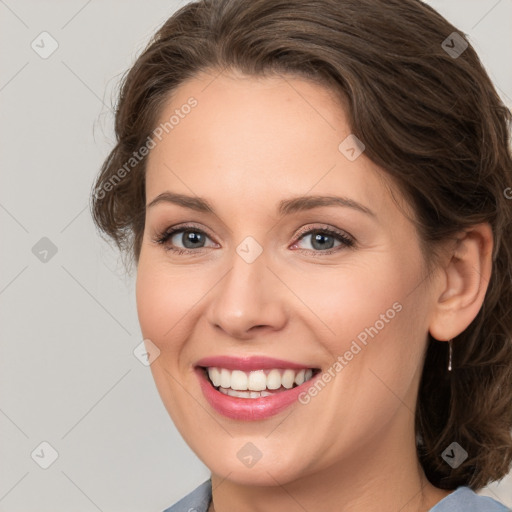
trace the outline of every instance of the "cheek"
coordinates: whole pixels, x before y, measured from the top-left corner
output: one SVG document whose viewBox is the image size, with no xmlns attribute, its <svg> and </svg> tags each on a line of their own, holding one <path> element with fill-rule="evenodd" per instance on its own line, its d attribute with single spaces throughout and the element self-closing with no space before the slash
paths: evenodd
<svg viewBox="0 0 512 512">
<path fill-rule="evenodd" d="M 160 350 L 162 355 L 173 353 L 180 349 L 179 342 L 173 343 L 173 340 L 184 339 L 184 333 L 187 328 L 186 316 L 191 310 L 200 297 L 200 293 L 196 286 L 191 286 L 189 276 L 179 275 L 174 275 L 167 269 L 158 268 L 158 264 L 153 265 L 141 258 L 138 268 L 136 284 L 136 298 L 138 317 L 143 336 L 150 339 Z"/>
<path fill-rule="evenodd" d="M 424 344 L 420 342 L 425 333 L 425 313 L 422 295 L 423 286 L 417 287 L 422 275 L 421 260 L 411 257 L 406 259 L 397 254 L 373 253 L 372 257 L 356 259 L 336 272 L 318 272 L 301 276 L 300 295 L 314 313 L 314 325 L 310 326 L 329 359 L 337 360 L 338 364 L 331 363 L 329 367 L 333 373 L 335 382 L 332 389 L 337 389 L 343 396 L 344 409 L 349 410 L 352 417 L 359 417 L 360 425 L 372 424 L 381 417 L 387 417 L 399 401 L 389 388 L 402 398 L 407 395 L 421 358 L 421 352 Z"/>
<path fill-rule="evenodd" d="M 395 322 L 400 304 L 409 291 L 409 283 L 413 281 L 413 270 L 405 268 L 401 264 L 388 258 L 377 265 L 375 257 L 371 262 L 358 261 L 338 269 L 322 269 L 316 272 L 302 273 L 294 289 L 298 291 L 297 295 L 301 298 L 305 305 L 314 315 L 316 325 L 315 330 L 329 347 L 332 353 L 337 355 L 347 350 L 352 340 L 359 335 L 362 340 L 365 336 L 365 329 L 377 324 L 377 330 L 387 329 L 390 324 Z"/>
<path fill-rule="evenodd" d="M 195 415 L 200 415 L 202 411 L 194 411 L 180 383 L 185 368 L 179 368 L 182 353 L 186 346 L 185 341 L 190 330 L 187 314 L 198 300 L 197 290 L 191 287 L 185 276 L 174 275 L 168 267 L 141 255 L 138 266 L 136 282 L 136 298 L 138 318 L 143 337 L 152 341 L 160 349 L 160 354 L 150 367 L 160 397 L 170 416 L 180 432 L 187 439 L 185 433 L 196 431 L 193 425 Z"/>
</svg>

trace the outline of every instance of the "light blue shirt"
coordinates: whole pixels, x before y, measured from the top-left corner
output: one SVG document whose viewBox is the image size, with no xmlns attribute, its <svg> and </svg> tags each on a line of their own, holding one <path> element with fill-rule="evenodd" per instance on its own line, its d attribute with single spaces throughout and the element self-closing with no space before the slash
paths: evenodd
<svg viewBox="0 0 512 512">
<path fill-rule="evenodd" d="M 435 505 L 429 512 L 512 512 L 511 510 L 492 498 L 480 496 L 474 492 L 471 488 L 464 486 L 460 486 L 454 491 Z M 162 512 L 207 512 L 212 497 L 211 478 L 203 483 L 178 502 Z"/>
</svg>

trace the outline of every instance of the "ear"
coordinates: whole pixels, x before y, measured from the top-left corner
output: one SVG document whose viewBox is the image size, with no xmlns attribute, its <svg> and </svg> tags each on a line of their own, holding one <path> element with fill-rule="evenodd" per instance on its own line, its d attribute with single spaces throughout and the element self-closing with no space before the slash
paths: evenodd
<svg viewBox="0 0 512 512">
<path fill-rule="evenodd" d="M 473 226 L 459 234 L 455 243 L 449 252 L 448 261 L 441 270 L 440 284 L 435 288 L 435 304 L 429 328 L 430 333 L 436 340 L 447 341 L 453 338 L 465 330 L 477 315 L 483 303 L 492 271 L 492 260 L 493 238 L 492 229 L 489 223 L 482 223 Z"/>
</svg>

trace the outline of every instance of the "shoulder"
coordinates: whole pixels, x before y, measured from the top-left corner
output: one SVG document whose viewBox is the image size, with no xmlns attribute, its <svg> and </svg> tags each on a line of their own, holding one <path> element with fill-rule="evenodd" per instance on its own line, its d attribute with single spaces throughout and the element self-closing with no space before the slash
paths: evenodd
<svg viewBox="0 0 512 512">
<path fill-rule="evenodd" d="M 511 512 L 511 510 L 492 498 L 477 495 L 470 487 L 461 486 L 443 499 L 429 511 L 432 512 Z M 208 479 L 186 496 L 162 512 L 207 512 L 211 499 L 211 480 Z"/>
<path fill-rule="evenodd" d="M 471 488 L 465 486 L 461 486 L 443 499 L 432 508 L 431 507 L 430 512 L 510 512 L 511 510 L 492 498 L 480 496 L 474 492 Z"/>
<path fill-rule="evenodd" d="M 211 479 L 208 479 L 179 501 L 170 507 L 164 510 L 163 512 L 207 512 L 210 504 L 212 492 L 211 487 Z"/>
</svg>

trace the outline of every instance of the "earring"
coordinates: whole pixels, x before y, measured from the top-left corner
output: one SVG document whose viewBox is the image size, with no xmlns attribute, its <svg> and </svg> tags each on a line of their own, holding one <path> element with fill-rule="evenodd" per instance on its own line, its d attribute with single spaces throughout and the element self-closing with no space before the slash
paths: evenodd
<svg viewBox="0 0 512 512">
<path fill-rule="evenodd" d="M 452 339 L 450 339 L 449 342 L 449 356 L 448 367 L 448 371 L 452 372 Z"/>
</svg>

